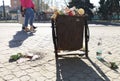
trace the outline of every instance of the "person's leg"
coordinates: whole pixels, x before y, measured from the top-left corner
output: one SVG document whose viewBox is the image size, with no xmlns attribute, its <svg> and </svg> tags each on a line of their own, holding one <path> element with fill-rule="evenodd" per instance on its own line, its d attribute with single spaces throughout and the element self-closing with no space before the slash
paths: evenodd
<svg viewBox="0 0 120 81">
<path fill-rule="evenodd" d="M 34 12 L 32 8 L 30 11 L 30 27 L 31 25 L 30 29 L 33 33 L 34 32 L 34 28 L 33 24 L 34 18 Z"/>
<path fill-rule="evenodd" d="M 26 27 L 28 27 L 28 23 L 30 16 L 30 9 L 26 9 L 25 14 L 25 19 L 24 23 L 25 31 L 29 31 L 30 30 Z"/>
<path fill-rule="evenodd" d="M 34 18 L 33 22 L 34 22 L 36 15 L 34 10 Z M 37 27 L 33 25 L 33 28 L 36 29 Z"/>
</svg>

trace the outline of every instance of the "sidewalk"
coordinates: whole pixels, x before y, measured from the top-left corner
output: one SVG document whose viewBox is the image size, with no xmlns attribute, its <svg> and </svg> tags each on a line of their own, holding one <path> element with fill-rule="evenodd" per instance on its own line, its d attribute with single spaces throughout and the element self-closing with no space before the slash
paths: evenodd
<svg viewBox="0 0 120 81">
<path fill-rule="evenodd" d="M 120 26 L 119 24 L 111 24 L 105 23 L 107 24 L 103 23 L 102 24 L 100 23 L 96 23 L 98 24 L 92 23 L 87 25 L 89 25 L 89 27 L 95 27 L 93 26 L 99 27 L 103 26 L 107 27 L 111 26 L 118 27 Z M 5 24 L 5 28 L 6 27 L 10 27 L 9 26 L 13 27 L 17 27 L 15 26 L 19 27 L 17 26 L 21 27 L 21 24 L 17 23 L 6 23 L 0 23 L 0 27 L 3 26 L 4 26 L 4 24 Z M 40 27 L 51 27 L 51 23 L 34 23 L 35 26 Z"/>
<path fill-rule="evenodd" d="M 21 31 L 21 25 L 16 23 L 13 24 L 0 23 L 0 33 L 1 31 L 0 38 L 0 81 L 120 81 L 120 65 L 119 63 L 119 68 L 115 70 L 113 70 L 106 66 L 105 62 L 115 62 L 120 63 L 120 27 L 111 26 L 107 27 L 103 26 L 98 27 L 95 25 L 90 25 L 90 33 L 89 50 L 89 55 L 90 59 L 82 59 L 77 56 L 76 57 L 66 58 L 60 58 L 56 60 L 55 59 L 54 49 L 53 45 L 52 36 L 51 25 L 50 23 L 44 24 L 37 23 L 36 25 L 38 26 L 36 33 L 32 34 Z M 41 57 L 40 59 L 33 61 L 28 61 L 21 63 L 17 63 L 15 62 L 9 63 L 9 59 L 11 55 L 22 52 L 23 54 L 32 52 L 34 53 L 38 53 Z M 96 53 L 97 43 L 99 38 L 102 38 L 103 48 L 103 53 L 102 58 L 103 56 L 104 61 L 99 61 L 101 60 L 96 59 Z M 112 54 L 107 53 L 110 51 Z"/>
</svg>

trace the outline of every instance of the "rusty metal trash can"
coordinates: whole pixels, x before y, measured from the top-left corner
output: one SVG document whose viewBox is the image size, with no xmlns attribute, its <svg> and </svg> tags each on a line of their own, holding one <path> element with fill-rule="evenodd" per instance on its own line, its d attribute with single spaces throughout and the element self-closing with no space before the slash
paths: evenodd
<svg viewBox="0 0 120 81">
<path fill-rule="evenodd" d="M 86 15 L 80 16 L 74 16 L 62 15 L 58 15 L 56 19 L 55 20 L 51 19 L 52 27 L 52 34 L 54 46 L 56 58 L 58 55 L 58 51 L 60 50 L 64 50 L 62 51 L 66 50 L 71 51 L 80 50 L 83 46 L 83 37 L 85 36 L 85 54 L 87 58 L 88 56 L 88 46 L 89 34 L 87 21 L 87 17 Z M 84 33 L 85 35 L 83 35 Z"/>
</svg>

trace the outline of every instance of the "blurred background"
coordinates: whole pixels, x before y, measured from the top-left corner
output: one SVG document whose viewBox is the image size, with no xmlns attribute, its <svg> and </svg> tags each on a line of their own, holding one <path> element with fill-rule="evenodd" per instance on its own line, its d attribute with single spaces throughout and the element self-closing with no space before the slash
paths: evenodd
<svg viewBox="0 0 120 81">
<path fill-rule="evenodd" d="M 107 21 L 120 22 L 120 0 L 33 0 L 35 4 L 36 8 L 35 18 L 35 22 L 50 22 L 50 18 L 53 13 L 53 12 L 52 8 L 55 7 L 59 9 L 62 9 L 64 7 L 68 7 L 70 8 L 74 6 L 79 9 L 79 8 L 83 8 L 85 11 L 87 15 L 88 13 L 89 18 L 87 18 L 91 21 Z M 20 11 L 20 4 L 19 0 L 0 0 L 0 22 L 18 22 L 18 19 L 21 12 Z"/>
</svg>

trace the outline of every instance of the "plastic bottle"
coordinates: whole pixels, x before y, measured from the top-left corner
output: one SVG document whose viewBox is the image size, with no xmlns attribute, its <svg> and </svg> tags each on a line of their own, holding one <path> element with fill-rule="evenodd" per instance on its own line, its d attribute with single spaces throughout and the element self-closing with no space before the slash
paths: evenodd
<svg viewBox="0 0 120 81">
<path fill-rule="evenodd" d="M 96 54 L 97 59 L 101 59 L 102 57 L 102 39 L 100 37 L 97 45 L 97 49 Z"/>
</svg>

